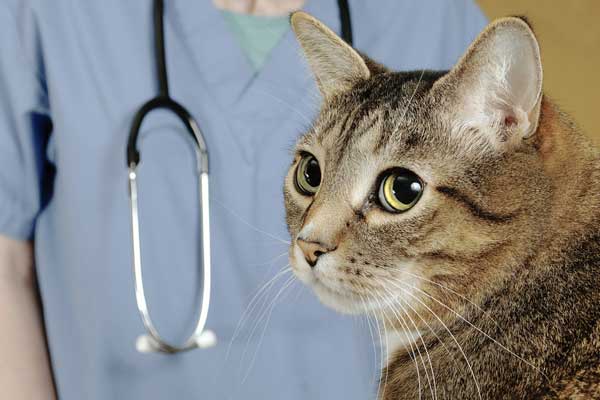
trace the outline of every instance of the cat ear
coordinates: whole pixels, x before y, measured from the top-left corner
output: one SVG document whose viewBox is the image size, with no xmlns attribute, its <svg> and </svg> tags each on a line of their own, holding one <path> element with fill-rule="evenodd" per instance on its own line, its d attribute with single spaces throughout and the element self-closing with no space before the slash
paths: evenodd
<svg viewBox="0 0 600 400">
<path fill-rule="evenodd" d="M 342 91 L 350 89 L 358 80 L 370 78 L 370 72 L 365 62 L 357 52 L 317 19 L 306 13 L 299 11 L 291 14 L 291 25 L 312 70 L 322 95 L 326 98 Z"/>
<path fill-rule="evenodd" d="M 542 96 L 542 70 L 539 45 L 529 25 L 523 19 L 511 17 L 498 20 L 492 23 L 482 32 L 459 62 L 439 83 L 442 87 L 451 87 L 454 115 L 460 119 L 460 124 L 467 128 L 487 132 L 494 145 L 499 146 L 506 142 L 515 143 L 534 134 L 537 130 Z"/>
</svg>

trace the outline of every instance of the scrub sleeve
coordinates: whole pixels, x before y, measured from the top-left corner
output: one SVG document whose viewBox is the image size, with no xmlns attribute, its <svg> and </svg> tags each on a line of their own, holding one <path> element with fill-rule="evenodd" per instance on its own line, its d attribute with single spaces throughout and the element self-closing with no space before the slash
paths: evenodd
<svg viewBox="0 0 600 400">
<path fill-rule="evenodd" d="M 36 33 L 33 15 L 23 3 L 11 0 L 4 0 L 0 5 L 0 234 L 21 240 L 32 239 L 35 219 L 47 194 L 43 193 L 45 169 L 45 146 L 51 127 L 46 92 L 43 81 L 42 65 L 39 44 L 36 40 Z"/>
</svg>

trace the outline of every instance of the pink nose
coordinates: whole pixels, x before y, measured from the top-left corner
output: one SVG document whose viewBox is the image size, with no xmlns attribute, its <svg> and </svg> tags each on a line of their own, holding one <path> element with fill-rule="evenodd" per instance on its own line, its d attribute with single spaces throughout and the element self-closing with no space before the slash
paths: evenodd
<svg viewBox="0 0 600 400">
<path fill-rule="evenodd" d="M 297 239 L 297 243 L 303 253 L 306 260 L 308 264 L 313 267 L 317 264 L 318 258 L 324 254 L 334 250 L 334 249 L 329 248 L 319 242 L 311 241 L 307 241 L 303 239 Z"/>
</svg>

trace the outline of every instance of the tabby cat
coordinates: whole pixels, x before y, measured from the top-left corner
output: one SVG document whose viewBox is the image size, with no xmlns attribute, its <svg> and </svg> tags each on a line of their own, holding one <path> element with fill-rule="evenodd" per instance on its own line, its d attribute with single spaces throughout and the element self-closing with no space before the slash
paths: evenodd
<svg viewBox="0 0 600 400">
<path fill-rule="evenodd" d="M 306 13 L 293 13 L 291 23 L 324 99 L 319 116 L 310 130 L 300 138 L 284 186 L 286 217 L 292 240 L 288 255 L 296 276 L 312 288 L 323 303 L 345 313 L 365 313 L 375 317 L 386 333 L 388 356 L 379 384 L 380 399 L 497 399 L 600 398 L 600 154 L 561 111 L 542 94 L 542 70 L 538 42 L 525 19 L 510 17 L 490 23 L 451 71 L 393 72 L 355 51 L 321 23 Z"/>
</svg>

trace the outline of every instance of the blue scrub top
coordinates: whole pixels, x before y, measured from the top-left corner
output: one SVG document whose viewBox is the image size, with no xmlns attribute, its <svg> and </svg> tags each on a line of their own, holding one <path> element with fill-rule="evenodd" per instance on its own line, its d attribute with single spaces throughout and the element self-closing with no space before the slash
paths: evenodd
<svg viewBox="0 0 600 400">
<path fill-rule="evenodd" d="M 217 9 L 207 0 L 166 1 L 166 35 L 168 67 L 172 95 L 192 112 L 200 123 L 210 149 L 213 264 L 213 295 L 208 327 L 216 332 L 220 341 L 217 347 L 175 355 L 139 354 L 133 343 L 143 331 L 134 296 L 125 146 L 133 114 L 142 103 L 156 94 L 150 1 L 3 0 L 0 6 L 0 233 L 17 238 L 35 238 L 35 257 L 55 381 L 61 400 L 140 399 L 365 399 L 374 397 L 376 366 L 366 324 L 326 309 L 298 282 L 282 295 L 263 334 L 268 312 L 248 340 L 261 311 L 275 298 L 287 275 L 264 297 L 226 356 L 233 332 L 253 293 L 288 262 L 282 186 L 294 140 L 308 128 L 318 109 L 320 97 L 292 33 L 288 31 L 259 73 L 255 73 Z M 144 123 L 140 143 L 142 158 L 139 172 L 143 265 L 149 307 L 160 332 L 170 340 L 182 340 L 192 330 L 199 303 L 199 208 L 192 145 L 174 118 L 157 111 Z M 356 48 L 395 69 L 450 68 L 486 21 L 471 0 L 373 1 L 350 1 Z M 340 32 L 336 0 L 308 0 L 304 9 Z"/>
</svg>

